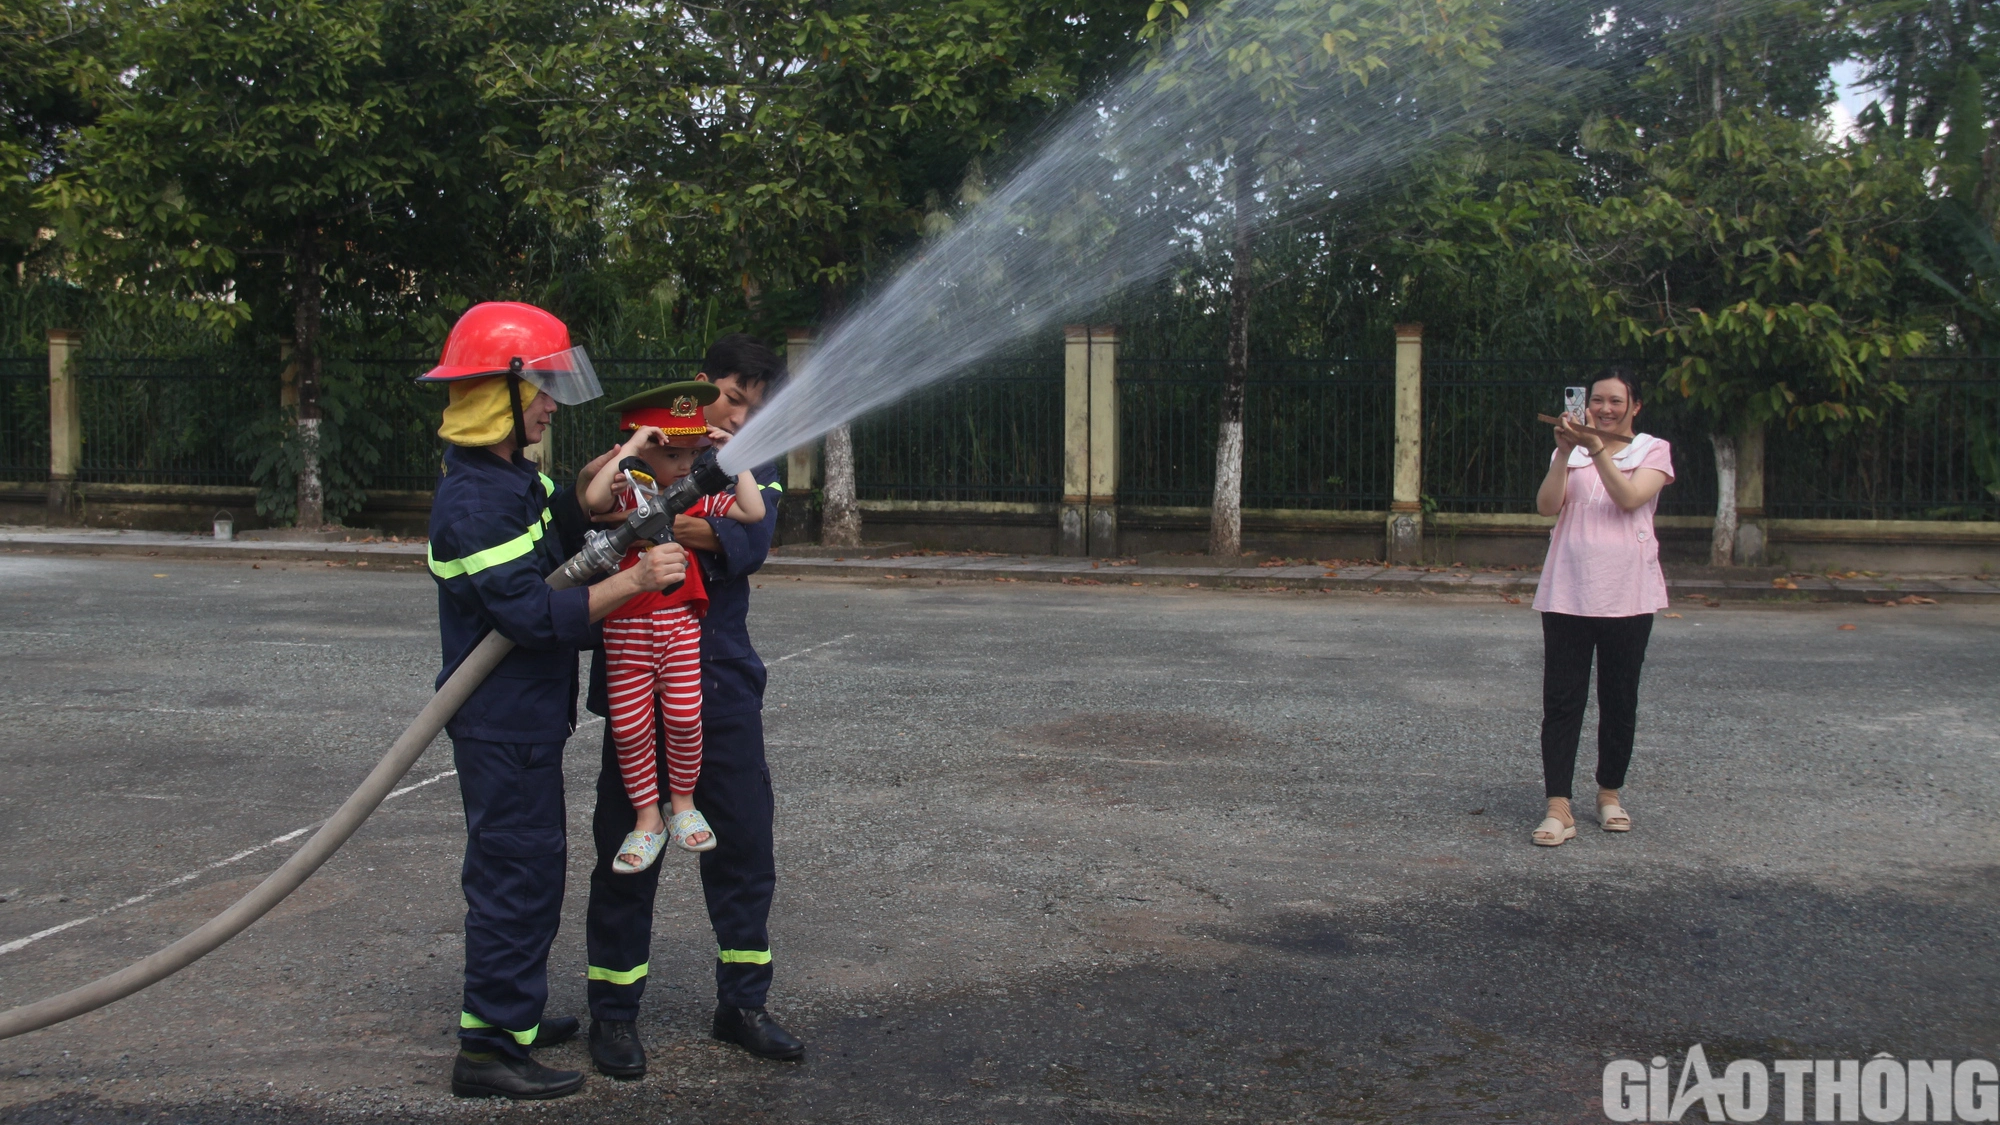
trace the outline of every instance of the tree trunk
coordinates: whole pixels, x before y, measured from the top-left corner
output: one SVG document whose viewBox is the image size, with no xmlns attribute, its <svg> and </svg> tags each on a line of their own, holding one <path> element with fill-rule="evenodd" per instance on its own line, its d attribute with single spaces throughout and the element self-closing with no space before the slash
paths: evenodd
<svg viewBox="0 0 2000 1125">
<path fill-rule="evenodd" d="M 1233 216 L 1234 227 L 1231 247 L 1224 382 L 1220 406 L 1208 553 L 1215 557 L 1235 558 L 1241 555 L 1241 522 L 1244 449 L 1243 421 L 1248 362 L 1252 259 L 1254 228 L 1250 217 L 1252 176 L 1247 166 L 1249 151 L 1245 147 L 1232 162 Z"/>
<path fill-rule="evenodd" d="M 851 431 L 845 423 L 829 431 L 825 437 L 822 530 L 822 545 L 838 547 L 859 547 L 862 541 L 862 521 L 856 500 L 853 449 Z"/>
<path fill-rule="evenodd" d="M 322 292 L 315 227 L 308 226 L 300 231 L 296 261 L 294 331 L 297 360 L 297 386 L 296 433 L 300 454 L 296 496 L 296 527 L 316 530 L 326 523 L 320 457 L 320 432 L 322 416 L 319 402 L 321 362 L 317 347 L 321 323 Z"/>
<path fill-rule="evenodd" d="M 828 432 L 824 439 L 822 473 L 822 545 L 833 547 L 859 547 L 862 542 L 862 518 L 857 502 L 853 445 L 850 427 L 842 423 Z M 845 306 L 845 288 L 836 281 L 823 285 L 820 296 L 821 330 L 837 323 Z M 839 262 L 839 246 L 829 235 L 824 248 L 828 261 Z"/>
<path fill-rule="evenodd" d="M 1717 506 L 1712 534 L 1710 563 L 1714 566 L 1730 566 L 1733 562 L 1738 523 L 1737 508 L 1737 487 L 1738 441 L 1734 434 L 1710 434 L 1714 450 L 1717 492 Z"/>
</svg>

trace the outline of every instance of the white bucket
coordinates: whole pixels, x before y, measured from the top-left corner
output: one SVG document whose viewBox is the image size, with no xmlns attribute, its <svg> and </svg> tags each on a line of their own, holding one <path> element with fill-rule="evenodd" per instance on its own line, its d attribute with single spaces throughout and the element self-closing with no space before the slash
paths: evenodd
<svg viewBox="0 0 2000 1125">
<path fill-rule="evenodd" d="M 231 513 L 224 511 L 216 514 L 213 520 L 213 539 L 221 541 L 233 540 L 234 536 L 233 518 Z"/>
</svg>

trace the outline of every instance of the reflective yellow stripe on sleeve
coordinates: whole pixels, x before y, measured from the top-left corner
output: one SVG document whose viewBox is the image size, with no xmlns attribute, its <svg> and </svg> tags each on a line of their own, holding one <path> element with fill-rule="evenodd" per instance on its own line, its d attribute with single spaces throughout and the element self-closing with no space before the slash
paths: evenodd
<svg viewBox="0 0 2000 1125">
<path fill-rule="evenodd" d="M 540 521 L 532 526 L 523 534 L 498 545 L 455 560 L 439 561 L 431 553 L 431 549 L 427 545 L 427 562 L 432 573 L 443 580 L 471 574 L 521 558 L 532 551 L 553 519 L 552 512 L 545 508 Z"/>
<path fill-rule="evenodd" d="M 618 985 L 630 985 L 646 977 L 649 971 L 649 961 L 629 970 L 612 970 L 593 965 L 587 966 L 587 980 L 602 981 Z"/>
<path fill-rule="evenodd" d="M 532 1045 L 537 1037 L 539 1024 L 524 1031 L 502 1030 L 522 1046 Z M 462 1029 L 495 1029 L 493 1025 L 467 1012 L 461 1011 L 460 1025 Z"/>
<path fill-rule="evenodd" d="M 736 950 L 718 949 L 718 959 L 725 963 L 755 964 L 759 965 L 770 964 L 773 958 L 769 950 Z"/>
<path fill-rule="evenodd" d="M 782 484 L 774 480 L 773 482 L 759 486 L 760 489 L 765 489 L 783 492 L 784 488 Z"/>
</svg>

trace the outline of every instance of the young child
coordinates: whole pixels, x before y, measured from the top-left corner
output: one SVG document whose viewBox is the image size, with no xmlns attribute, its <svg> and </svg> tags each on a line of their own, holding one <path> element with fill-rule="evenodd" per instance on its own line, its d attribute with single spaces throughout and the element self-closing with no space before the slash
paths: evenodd
<svg viewBox="0 0 2000 1125">
<path fill-rule="evenodd" d="M 674 590 L 637 596 L 605 618 L 604 641 L 611 728 L 624 786 L 638 816 L 612 865 L 617 873 L 634 874 L 652 866 L 668 839 L 685 850 L 699 852 L 716 847 L 713 831 L 691 801 L 702 760 L 700 622 L 708 603 L 698 566 L 690 565 L 685 583 Z M 699 450 L 711 444 L 702 407 L 717 399 L 715 384 L 687 380 L 643 392 L 611 406 L 620 416 L 620 430 L 632 431 L 613 464 L 587 481 L 580 500 L 590 514 L 637 507 L 636 489 L 662 490 L 690 473 Z M 751 472 L 740 473 L 733 492 L 704 498 L 686 514 L 756 523 L 765 517 L 765 505 Z M 663 818 L 659 806 L 654 698 L 666 736 L 669 817 Z M 642 543 L 621 562 L 621 570 L 636 564 Z"/>
</svg>

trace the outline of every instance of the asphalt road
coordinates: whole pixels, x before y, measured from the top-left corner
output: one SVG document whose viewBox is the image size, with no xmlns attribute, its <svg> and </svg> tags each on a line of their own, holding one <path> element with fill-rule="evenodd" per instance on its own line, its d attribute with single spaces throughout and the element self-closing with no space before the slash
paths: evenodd
<svg viewBox="0 0 2000 1125">
<path fill-rule="evenodd" d="M 2000 608 L 1700 605 L 1658 622 L 1645 678 L 1628 837 L 1584 830 L 1562 849 L 1537 849 L 1539 629 L 1530 609 L 1491 599 L 772 580 L 755 593 L 752 633 L 773 669 L 766 721 L 780 813 L 774 1011 L 810 1042 L 805 1065 L 764 1064 L 705 1038 L 713 949 L 689 862 L 662 898 L 644 1032 L 656 1067 L 638 1084 L 593 1077 L 581 1096 L 539 1107 L 455 1102 L 445 1088 L 461 971 L 460 812 L 449 776 L 398 795 L 300 892 L 252 930 L 171 981 L 73 1023 L 0 1043 L 0 1119 L 33 1123 L 486 1119 L 550 1113 L 585 1122 L 1595 1121 L 1603 1064 L 1704 1046 L 1716 1058 L 1994 1057 L 1996 1049 L 1996 781 L 2000 781 Z M 3 557 L 0 577 L 0 1008 L 45 996 L 127 963 L 180 935 L 255 883 L 347 792 L 426 698 L 435 666 L 434 593 L 425 575 L 330 567 Z M 600 725 L 570 743 L 571 895 L 552 964 L 553 1012 L 581 1012 L 588 802 Z M 413 786 L 450 768 L 441 744 L 409 776 Z M 546 1052 L 557 1065 L 585 1065 L 575 1046 Z"/>
</svg>

